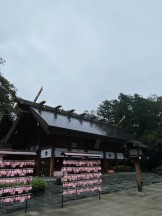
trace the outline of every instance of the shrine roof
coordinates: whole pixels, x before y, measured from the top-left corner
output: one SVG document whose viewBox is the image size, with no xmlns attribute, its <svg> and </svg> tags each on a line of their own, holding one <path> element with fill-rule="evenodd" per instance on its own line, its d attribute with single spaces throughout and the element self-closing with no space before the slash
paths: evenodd
<svg viewBox="0 0 162 216">
<path fill-rule="evenodd" d="M 90 119 L 86 119 L 75 115 L 69 115 L 68 113 L 56 112 L 51 111 L 44 109 L 40 109 L 36 107 L 31 107 L 30 109 L 33 114 L 38 120 L 42 121 L 42 125 L 44 125 L 44 128 L 55 127 L 53 128 L 63 129 L 71 131 L 86 133 L 107 137 L 113 137 L 127 140 L 132 139 L 132 136 L 121 129 L 98 121 L 99 122 Z"/>
<path fill-rule="evenodd" d="M 122 129 L 118 127 L 113 125 L 109 122 L 101 119 L 97 119 L 90 117 L 88 117 L 83 114 L 78 114 L 74 113 L 74 110 L 66 111 L 62 109 L 60 109 L 61 105 L 54 107 L 46 106 L 40 103 L 37 103 L 21 99 L 19 104 L 18 105 L 21 110 L 23 114 L 27 113 L 32 115 L 41 126 L 47 134 L 50 131 L 54 132 L 59 131 L 65 132 L 69 134 L 73 133 L 78 134 L 82 134 L 82 136 L 95 136 L 95 137 L 103 139 L 112 138 L 125 141 L 135 140 L 132 134 L 130 134 L 126 132 Z M 21 115 L 15 122 L 15 126 L 13 124 L 13 126 L 9 132 L 7 137 L 6 142 L 10 136 L 15 129 L 14 129 L 18 123 L 21 118 Z M 145 145 L 137 143 L 136 142 L 136 146 L 142 147 L 146 146 Z"/>
</svg>

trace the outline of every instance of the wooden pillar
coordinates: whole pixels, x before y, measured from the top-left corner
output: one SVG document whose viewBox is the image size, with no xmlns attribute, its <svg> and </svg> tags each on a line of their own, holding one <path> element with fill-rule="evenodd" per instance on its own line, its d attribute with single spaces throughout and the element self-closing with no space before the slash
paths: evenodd
<svg viewBox="0 0 162 216">
<path fill-rule="evenodd" d="M 126 165 L 126 159 L 127 159 L 125 155 L 124 156 L 124 172 L 126 172 L 126 167 L 127 163 Z"/>
<path fill-rule="evenodd" d="M 37 153 L 36 160 L 36 176 L 40 176 L 41 174 L 41 158 L 40 160 L 41 156 L 41 143 L 40 142 L 41 138 L 40 135 L 41 137 L 41 133 L 38 138 L 38 147 L 39 145 L 38 150 L 36 153 Z"/>
<path fill-rule="evenodd" d="M 115 158 L 115 171 L 118 172 L 118 165 L 117 152 L 114 152 Z"/>
<path fill-rule="evenodd" d="M 50 167 L 50 177 L 53 177 L 54 171 L 54 157 L 55 153 L 54 140 L 52 136 L 51 138 L 51 154 Z"/>
<path fill-rule="evenodd" d="M 71 141 L 70 137 L 67 137 L 67 141 L 68 151 L 71 151 L 72 150 L 71 145 Z"/>
<path fill-rule="evenodd" d="M 40 174 L 40 150 L 37 151 L 36 162 L 35 160 L 36 164 L 36 176 L 40 176 L 41 172 Z"/>
<path fill-rule="evenodd" d="M 106 158 L 106 152 L 104 150 L 103 154 L 104 168 L 104 172 L 107 173 L 108 167 L 108 162 Z"/>
<path fill-rule="evenodd" d="M 142 187 L 143 185 L 141 172 L 140 163 L 140 159 L 139 158 L 135 158 L 134 160 L 135 164 L 136 178 L 136 180 L 138 188 L 138 192 L 142 192 Z"/>
</svg>

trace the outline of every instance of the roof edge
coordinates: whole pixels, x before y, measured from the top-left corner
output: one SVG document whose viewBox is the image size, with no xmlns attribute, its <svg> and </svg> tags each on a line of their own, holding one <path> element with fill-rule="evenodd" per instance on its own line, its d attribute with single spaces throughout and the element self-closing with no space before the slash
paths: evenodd
<svg viewBox="0 0 162 216">
<path fill-rule="evenodd" d="M 34 109 L 30 107 L 31 108 L 29 108 L 31 112 L 35 118 L 40 124 L 43 129 L 47 134 L 49 127 L 47 123 Z"/>
</svg>

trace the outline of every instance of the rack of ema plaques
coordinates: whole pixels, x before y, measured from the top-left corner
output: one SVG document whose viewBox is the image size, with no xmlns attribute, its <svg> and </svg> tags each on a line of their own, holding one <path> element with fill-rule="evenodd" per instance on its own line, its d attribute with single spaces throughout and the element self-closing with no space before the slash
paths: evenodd
<svg viewBox="0 0 162 216">
<path fill-rule="evenodd" d="M 99 160 L 100 154 L 86 154 L 67 152 L 68 153 L 63 153 L 64 155 L 63 165 L 62 169 L 63 173 L 62 184 L 62 209 L 64 205 L 64 197 L 67 196 L 76 196 L 94 192 L 98 192 L 99 198 L 100 200 L 101 185 L 102 181 L 101 176 L 102 178 L 101 167 L 101 161 Z"/>
<path fill-rule="evenodd" d="M 35 164 L 34 157 L 37 154 L 34 152 L 24 152 L 8 151 L 0 150 L 0 203 L 1 207 L 12 203 L 15 202 L 21 202 L 19 203 L 25 202 L 25 214 L 27 210 L 27 203 L 31 196 L 31 192 L 32 188 L 30 183 L 31 183 Z"/>
</svg>

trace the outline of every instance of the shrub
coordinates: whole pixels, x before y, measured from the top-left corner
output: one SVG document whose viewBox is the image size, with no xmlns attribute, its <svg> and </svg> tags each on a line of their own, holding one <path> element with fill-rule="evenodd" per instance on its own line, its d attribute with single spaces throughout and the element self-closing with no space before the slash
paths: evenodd
<svg viewBox="0 0 162 216">
<path fill-rule="evenodd" d="M 157 166 L 156 169 L 155 167 L 153 171 L 157 173 L 162 173 L 162 165 L 161 166 Z"/>
<path fill-rule="evenodd" d="M 42 192 L 46 190 L 47 186 L 47 182 L 41 178 L 36 177 L 35 179 L 34 177 L 31 183 L 32 187 L 32 192 Z"/>
<path fill-rule="evenodd" d="M 116 171 L 119 172 L 125 172 L 123 171 L 129 172 L 133 172 L 134 170 L 135 169 L 129 166 L 126 166 L 126 168 L 124 168 L 124 165 L 119 165 Z"/>
</svg>

